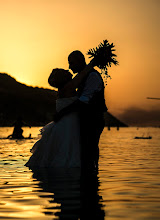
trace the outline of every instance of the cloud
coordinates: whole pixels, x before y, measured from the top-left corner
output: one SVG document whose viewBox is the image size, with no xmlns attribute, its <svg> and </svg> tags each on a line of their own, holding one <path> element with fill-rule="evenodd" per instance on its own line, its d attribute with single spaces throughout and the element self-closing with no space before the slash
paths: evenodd
<svg viewBox="0 0 160 220">
<path fill-rule="evenodd" d="M 158 109 L 152 109 L 146 110 L 134 107 L 129 107 L 131 108 L 126 109 L 123 113 L 118 116 L 119 119 L 131 126 L 160 126 L 160 108 Z"/>
</svg>

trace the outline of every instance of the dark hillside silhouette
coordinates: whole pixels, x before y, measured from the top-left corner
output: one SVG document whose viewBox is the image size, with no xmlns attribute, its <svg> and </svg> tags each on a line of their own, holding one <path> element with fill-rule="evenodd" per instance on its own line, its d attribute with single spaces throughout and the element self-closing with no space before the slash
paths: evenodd
<svg viewBox="0 0 160 220">
<path fill-rule="evenodd" d="M 105 120 L 105 126 L 110 127 L 118 127 L 116 128 L 123 127 L 128 127 L 128 125 L 119 120 L 111 114 L 108 112 L 106 112 L 104 116 Z"/>
<path fill-rule="evenodd" d="M 53 90 L 46 89 L 35 87 L 27 86 L 23 84 L 18 82 L 13 78 L 7 74 L 4 74 L 0 73 L 0 126 L 10 126 L 19 115 L 28 123 L 36 126 L 41 125 L 47 123 L 52 120 L 53 120 L 53 115 L 55 112 L 55 108 L 56 92 Z"/>
<path fill-rule="evenodd" d="M 53 90 L 40 88 L 36 87 L 27 86 L 24 84 L 18 82 L 12 77 L 5 73 L 0 73 L 0 126 L 12 126 L 18 116 L 21 116 L 26 122 L 32 126 L 42 126 L 49 122 L 53 120 L 53 116 L 56 109 L 55 104 L 57 92 Z M 106 120 L 105 126 L 115 127 L 120 126 L 118 127 L 123 127 L 127 126 L 108 112 L 105 115 L 105 122 Z"/>
</svg>

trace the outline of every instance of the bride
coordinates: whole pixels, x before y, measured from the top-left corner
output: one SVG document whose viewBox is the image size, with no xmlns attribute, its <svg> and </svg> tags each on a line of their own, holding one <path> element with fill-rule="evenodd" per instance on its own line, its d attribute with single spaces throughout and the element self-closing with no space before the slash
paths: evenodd
<svg viewBox="0 0 160 220">
<path fill-rule="evenodd" d="M 80 148 L 80 126 L 78 114 L 77 112 L 73 112 L 68 114 L 63 117 L 57 122 L 51 122 L 45 126 L 41 130 L 42 135 L 41 139 L 36 142 L 31 150 L 32 154 L 29 160 L 25 165 L 30 168 L 37 167 L 64 167 L 62 168 L 81 167 L 80 153 L 81 149 Z M 89 72 L 93 67 L 93 61 L 91 61 L 80 74 L 77 74 L 72 80 L 72 74 L 68 70 L 60 69 L 54 69 L 49 77 L 48 81 L 50 85 L 58 89 L 58 98 L 56 101 L 56 111 L 58 112 L 69 105 L 76 101 L 78 98 L 76 95 L 76 89 L 82 82 L 87 76 Z"/>
</svg>

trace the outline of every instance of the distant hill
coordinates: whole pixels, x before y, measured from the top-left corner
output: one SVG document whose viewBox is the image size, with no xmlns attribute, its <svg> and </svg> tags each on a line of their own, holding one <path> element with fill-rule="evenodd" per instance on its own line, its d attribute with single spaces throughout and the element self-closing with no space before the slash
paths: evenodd
<svg viewBox="0 0 160 220">
<path fill-rule="evenodd" d="M 105 126 L 110 127 L 128 127 L 128 125 L 119 120 L 111 114 L 108 112 L 107 111 L 104 115 L 105 121 Z"/>
<path fill-rule="evenodd" d="M 39 126 L 44 124 L 47 123 L 53 119 L 53 115 L 55 112 L 55 108 L 56 92 L 53 90 L 46 89 L 35 87 L 27 86 L 24 84 L 18 82 L 13 78 L 7 74 L 3 73 L 0 73 L 0 126 L 8 126 L 12 125 L 12 124 L 18 116 L 21 116 L 25 122 L 30 124 L 32 125 Z"/>
<path fill-rule="evenodd" d="M 56 110 L 55 103 L 57 95 L 57 92 L 53 90 L 35 87 L 27 86 L 24 84 L 18 82 L 12 77 L 5 73 L 0 73 L 0 126 L 11 126 L 18 116 L 21 116 L 26 123 L 35 126 L 42 126 L 49 122 L 53 120 L 53 116 Z M 105 115 L 105 126 L 115 127 L 126 127 L 127 125 L 120 121 L 108 112 Z"/>
</svg>

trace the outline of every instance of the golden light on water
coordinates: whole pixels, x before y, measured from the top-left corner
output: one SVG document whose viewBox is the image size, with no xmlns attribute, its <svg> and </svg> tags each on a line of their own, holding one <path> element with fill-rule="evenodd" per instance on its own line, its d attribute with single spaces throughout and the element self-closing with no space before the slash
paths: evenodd
<svg viewBox="0 0 160 220">
<path fill-rule="evenodd" d="M 45 170 L 41 172 L 32 171 L 24 166 L 31 154 L 30 151 L 33 145 L 38 139 L 39 128 L 34 127 L 30 129 L 26 127 L 24 130 L 24 134 L 32 133 L 33 139 L 17 141 L 4 138 L 11 133 L 12 129 L 4 127 L 0 129 L 0 177 L 0 219 L 7 218 L 11 219 L 20 218 L 44 220 L 61 218 L 63 216 L 68 217 L 68 213 L 74 219 L 80 218 L 81 211 L 90 216 L 90 220 L 98 214 L 106 220 L 116 218 L 123 220 L 125 215 L 125 220 L 144 219 L 144 218 L 151 219 L 159 219 L 159 205 L 160 200 L 159 191 L 159 184 L 160 180 L 159 173 L 159 155 L 160 151 L 159 144 L 160 137 L 159 132 L 159 128 L 138 128 L 133 127 L 116 129 L 117 128 L 111 128 L 110 132 L 106 127 L 100 138 L 100 152 L 99 171 L 98 176 L 94 175 L 85 182 L 86 191 L 80 194 L 80 179 L 76 172 L 70 172 L 63 175 L 59 172 L 52 172 Z M 152 136 L 153 138 L 149 140 L 142 140 L 134 139 L 135 136 L 142 136 L 143 134 Z"/>
</svg>

